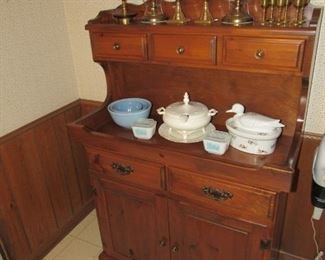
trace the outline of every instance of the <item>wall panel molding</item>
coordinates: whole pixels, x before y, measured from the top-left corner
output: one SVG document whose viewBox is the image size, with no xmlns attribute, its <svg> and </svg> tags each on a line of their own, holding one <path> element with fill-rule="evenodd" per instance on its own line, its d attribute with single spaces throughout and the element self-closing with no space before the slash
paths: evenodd
<svg viewBox="0 0 325 260">
<path fill-rule="evenodd" d="M 55 116 L 63 113 L 64 112 L 76 107 L 80 110 L 80 106 L 81 100 L 77 100 L 70 103 L 48 114 L 44 115 L 44 116 L 33 121 L 9 133 L 5 135 L 0 137 L 0 145 L 8 140 L 17 136 L 30 129 L 31 129 L 45 121 L 46 121 Z"/>
</svg>

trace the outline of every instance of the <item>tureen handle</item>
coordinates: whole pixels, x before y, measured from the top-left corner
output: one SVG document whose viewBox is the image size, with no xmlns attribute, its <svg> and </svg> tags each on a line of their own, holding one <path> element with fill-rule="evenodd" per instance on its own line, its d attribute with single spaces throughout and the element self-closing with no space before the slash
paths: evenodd
<svg viewBox="0 0 325 260">
<path fill-rule="evenodd" d="M 165 108 L 163 107 L 161 107 L 156 110 L 159 115 L 161 115 L 165 114 Z"/>
<path fill-rule="evenodd" d="M 213 116 L 217 114 L 219 112 L 215 109 L 210 109 L 208 112 L 209 117 L 210 116 Z"/>
</svg>

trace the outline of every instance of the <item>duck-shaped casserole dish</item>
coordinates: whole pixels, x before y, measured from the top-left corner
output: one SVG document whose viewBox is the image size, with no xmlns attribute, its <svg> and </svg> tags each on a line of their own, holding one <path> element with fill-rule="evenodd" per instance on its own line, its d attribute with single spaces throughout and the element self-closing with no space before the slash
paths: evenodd
<svg viewBox="0 0 325 260">
<path fill-rule="evenodd" d="M 260 114 L 254 112 L 250 112 L 244 113 L 245 107 L 241 104 L 237 103 L 232 106 L 232 108 L 225 112 L 232 112 L 236 114 L 231 118 L 226 121 L 226 126 L 228 130 L 232 137 L 230 145 L 235 148 L 244 152 L 255 154 L 264 154 L 264 155 L 273 153 L 276 146 L 276 142 L 281 133 L 284 126 L 279 119 L 274 119 L 270 117 Z"/>
</svg>

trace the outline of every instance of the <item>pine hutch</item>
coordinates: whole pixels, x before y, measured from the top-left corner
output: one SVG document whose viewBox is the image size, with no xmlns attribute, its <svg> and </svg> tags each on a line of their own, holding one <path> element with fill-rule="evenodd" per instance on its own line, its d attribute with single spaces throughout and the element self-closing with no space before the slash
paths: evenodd
<svg viewBox="0 0 325 260">
<path fill-rule="evenodd" d="M 287 194 L 294 190 L 294 185 L 298 178 L 296 167 L 301 143 L 301 136 L 318 19 L 320 11 L 308 6 L 305 11 L 309 21 L 301 26 L 260 26 L 259 22 L 262 12 L 259 1 L 251 0 L 247 7 L 255 21 L 253 25 L 235 27 L 223 25 L 218 21 L 210 25 L 201 25 L 191 22 L 182 25 L 166 24 L 153 25 L 139 23 L 144 10 L 144 5 L 128 5 L 128 9 L 138 14 L 135 20 L 128 25 L 117 24 L 112 17 L 113 10 L 103 11 L 85 26 L 90 35 L 93 59 L 102 66 L 107 80 L 107 98 L 98 110 L 69 125 L 70 135 L 83 144 L 87 152 L 89 164 L 89 171 L 96 196 L 96 207 L 103 247 L 100 259 L 178 260 L 251 259 L 276 259 L 281 237 L 281 230 Z M 274 153 L 268 156 L 247 154 L 230 147 L 223 156 L 208 154 L 201 143 L 182 144 L 169 141 L 156 134 L 149 140 L 137 140 L 130 130 L 119 127 L 113 123 L 106 108 L 110 101 L 125 97 L 141 97 L 149 99 L 154 104 L 150 116 L 158 121 L 158 128 L 162 121 L 155 109 L 181 100 L 185 91 L 190 93 L 191 99 L 217 109 L 219 113 L 211 120 L 218 130 L 225 130 L 225 120 L 232 115 L 225 113 L 235 101 L 244 104 L 248 111 L 253 111 L 281 119 L 285 126 Z M 182 0 L 183 13 L 190 19 L 199 18 L 203 0 Z M 210 9 L 213 16 L 221 19 L 229 10 L 228 1 L 210 0 Z M 173 14 L 175 5 L 171 2 L 163 2 L 163 10 L 170 18 Z M 227 199 L 220 199 L 225 191 L 233 195 Z M 288 12 L 294 14 L 294 6 Z"/>
</svg>

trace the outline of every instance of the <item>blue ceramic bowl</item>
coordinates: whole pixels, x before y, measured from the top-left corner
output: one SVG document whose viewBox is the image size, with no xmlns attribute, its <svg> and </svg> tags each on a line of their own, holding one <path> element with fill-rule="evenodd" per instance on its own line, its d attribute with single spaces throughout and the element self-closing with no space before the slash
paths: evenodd
<svg viewBox="0 0 325 260">
<path fill-rule="evenodd" d="M 150 101 L 145 99 L 139 98 L 123 98 L 125 99 L 120 99 L 113 102 L 109 104 L 107 108 L 114 122 L 118 125 L 125 128 L 131 129 L 132 125 L 137 119 L 142 118 L 148 118 L 150 111 L 152 105 Z"/>
</svg>

